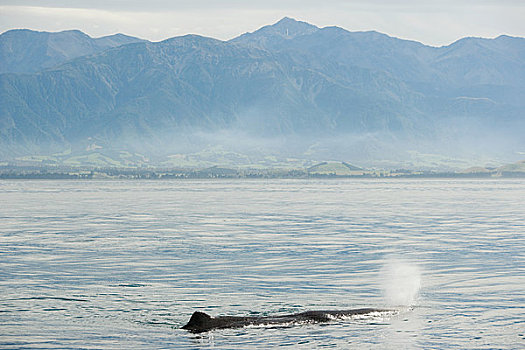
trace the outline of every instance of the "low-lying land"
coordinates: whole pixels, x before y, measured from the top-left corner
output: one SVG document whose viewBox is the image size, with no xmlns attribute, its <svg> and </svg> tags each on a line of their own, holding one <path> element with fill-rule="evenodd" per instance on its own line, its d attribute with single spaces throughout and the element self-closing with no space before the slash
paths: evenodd
<svg viewBox="0 0 525 350">
<path fill-rule="evenodd" d="M 117 167 L 72 167 L 39 165 L 41 166 L 20 166 L 6 165 L 0 166 L 0 179 L 185 179 L 236 178 L 417 178 L 502 178 L 525 177 L 525 160 L 496 168 L 474 167 L 458 171 L 418 170 L 400 169 L 370 169 L 360 168 L 344 162 L 321 162 L 309 167 L 289 167 L 255 168 L 248 167 L 234 168 L 215 166 L 200 168 Z"/>
</svg>

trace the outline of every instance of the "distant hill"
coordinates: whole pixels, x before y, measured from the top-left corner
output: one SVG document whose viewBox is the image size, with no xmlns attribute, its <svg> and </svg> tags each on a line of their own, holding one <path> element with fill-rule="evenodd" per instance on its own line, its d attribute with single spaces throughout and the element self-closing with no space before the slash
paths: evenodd
<svg viewBox="0 0 525 350">
<path fill-rule="evenodd" d="M 6 73 L 0 75 L 0 159 L 10 159 L 31 154 L 49 154 L 69 149 L 80 154 L 93 151 L 92 144 L 101 150 L 123 151 L 151 156 L 189 153 L 219 145 L 233 152 L 315 159 L 351 160 L 367 166 L 374 164 L 400 164 L 408 167 L 413 154 L 441 154 L 447 157 L 495 157 L 503 162 L 515 159 L 516 152 L 525 150 L 525 39 L 505 36 L 492 39 L 464 38 L 448 46 L 436 48 L 374 32 L 350 32 L 338 27 L 321 28 L 285 17 L 275 24 L 242 35 L 227 42 L 194 35 L 178 37 L 155 43 L 120 35 L 94 39 L 80 32 L 41 33 L 24 30 L 9 31 L 0 36 L 1 70 Z"/>
<path fill-rule="evenodd" d="M 501 173 L 520 173 L 525 176 L 525 160 L 510 164 L 500 167 L 496 170 Z"/>
<path fill-rule="evenodd" d="M 504 165 L 496 168 L 472 167 L 458 172 L 458 174 L 469 175 L 489 176 L 494 177 L 525 177 L 525 160 L 524 160 L 513 163 Z"/>
<path fill-rule="evenodd" d="M 360 168 L 344 162 L 323 162 L 307 168 L 307 172 L 311 175 L 324 175 L 347 176 L 353 176 L 362 175 L 368 172 L 364 169 Z"/>
</svg>

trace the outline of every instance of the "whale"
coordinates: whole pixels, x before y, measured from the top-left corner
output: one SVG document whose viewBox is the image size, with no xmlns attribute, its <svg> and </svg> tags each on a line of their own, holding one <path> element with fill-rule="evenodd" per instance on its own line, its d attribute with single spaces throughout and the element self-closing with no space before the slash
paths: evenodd
<svg viewBox="0 0 525 350">
<path fill-rule="evenodd" d="M 194 333 L 198 333 L 210 331 L 215 329 L 240 328 L 248 326 L 267 325 L 279 325 L 309 323 L 321 323 L 333 321 L 335 319 L 377 313 L 393 312 L 396 310 L 369 308 L 359 308 L 361 309 L 341 310 L 333 310 L 307 311 L 299 313 L 274 316 L 223 316 L 213 317 L 201 311 L 195 311 L 190 318 L 187 324 L 181 328 Z"/>
</svg>

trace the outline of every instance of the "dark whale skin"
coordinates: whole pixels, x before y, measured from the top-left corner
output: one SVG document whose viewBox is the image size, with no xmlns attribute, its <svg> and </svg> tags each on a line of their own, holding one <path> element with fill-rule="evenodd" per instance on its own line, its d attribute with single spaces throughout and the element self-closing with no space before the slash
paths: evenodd
<svg viewBox="0 0 525 350">
<path fill-rule="evenodd" d="M 214 329 L 235 328 L 239 328 L 252 325 L 266 325 L 292 323 L 316 323 L 329 322 L 335 318 L 339 318 L 347 316 L 362 315 L 369 314 L 375 312 L 387 312 L 392 310 L 369 308 L 363 308 L 359 309 L 343 310 L 309 311 L 300 313 L 277 316 L 266 316 L 262 317 L 244 316 L 225 316 L 213 317 L 203 312 L 195 311 L 187 324 L 181 328 L 196 333 L 206 332 Z"/>
</svg>

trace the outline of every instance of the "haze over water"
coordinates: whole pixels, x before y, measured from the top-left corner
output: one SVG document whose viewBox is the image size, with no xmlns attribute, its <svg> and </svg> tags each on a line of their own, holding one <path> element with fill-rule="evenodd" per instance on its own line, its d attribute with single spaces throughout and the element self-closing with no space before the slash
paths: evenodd
<svg viewBox="0 0 525 350">
<path fill-rule="evenodd" d="M 289 346 L 296 348 L 436 348 L 517 349 L 525 347 L 525 180 L 401 180 L 335 180 L 61 181 L 0 181 L 0 347 L 5 349 L 102 348 L 185 349 L 194 348 L 237 349 Z M 272 315 L 319 309 L 345 309 L 364 307 L 397 307 L 399 314 L 359 319 L 336 320 L 332 323 L 222 330 L 196 335 L 180 329 L 196 309 L 214 315 Z"/>
</svg>

